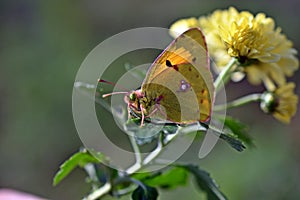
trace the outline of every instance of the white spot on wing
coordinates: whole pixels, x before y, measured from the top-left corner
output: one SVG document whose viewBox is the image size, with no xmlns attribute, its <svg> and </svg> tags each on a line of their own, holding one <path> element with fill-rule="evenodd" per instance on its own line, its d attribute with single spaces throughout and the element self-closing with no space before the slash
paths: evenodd
<svg viewBox="0 0 300 200">
<path fill-rule="evenodd" d="M 185 80 L 181 80 L 180 83 L 178 92 L 184 92 L 188 91 L 191 87 L 191 85 L 187 82 Z"/>
</svg>

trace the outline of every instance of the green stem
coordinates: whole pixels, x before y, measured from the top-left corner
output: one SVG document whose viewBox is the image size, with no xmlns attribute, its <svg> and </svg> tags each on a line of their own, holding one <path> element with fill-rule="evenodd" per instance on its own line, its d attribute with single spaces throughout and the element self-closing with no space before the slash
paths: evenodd
<svg viewBox="0 0 300 200">
<path fill-rule="evenodd" d="M 143 161 L 141 161 L 140 165 L 135 164 L 126 170 L 126 174 L 129 175 L 130 175 L 138 171 L 155 159 L 161 152 L 163 148 L 163 145 L 161 139 L 161 135 L 158 140 L 158 142 L 157 146 L 149 155 L 145 157 Z M 175 135 L 179 134 L 178 133 L 178 132 L 174 134 Z M 172 138 L 173 139 L 176 137 Z"/>
<path fill-rule="evenodd" d="M 154 151 L 153 151 L 146 157 L 145 158 L 143 162 L 143 166 L 147 165 L 148 164 L 152 161 L 159 155 L 163 148 L 162 140 L 161 135 L 158 140 L 158 142 L 157 146 Z M 173 134 L 176 135 L 178 134 Z"/>
<path fill-rule="evenodd" d="M 198 124 L 194 124 L 187 127 L 179 127 L 177 131 L 169 137 L 167 138 L 163 141 L 162 140 L 161 136 L 159 137 L 157 147 L 151 153 L 147 155 L 141 163 L 140 165 L 135 164 L 128 169 L 126 170 L 126 174 L 130 175 L 138 171 L 148 164 L 150 163 L 162 152 L 163 148 L 176 138 L 180 134 L 187 134 L 185 133 L 201 130 L 206 130 L 206 129 Z"/>
<path fill-rule="evenodd" d="M 241 106 L 251 102 L 256 102 L 260 100 L 262 94 L 252 94 L 245 96 L 235 100 L 226 104 L 221 105 L 217 105 L 214 107 L 214 111 L 218 111 L 223 110 L 230 108 Z"/>
<path fill-rule="evenodd" d="M 134 164 L 126 170 L 127 175 L 128 174 L 131 174 L 135 172 L 141 168 L 142 166 L 142 162 L 141 153 L 134 137 L 135 136 L 129 136 L 130 141 L 135 154 L 135 164 Z"/>
<path fill-rule="evenodd" d="M 100 188 L 96 190 L 88 196 L 82 200 L 93 200 L 98 199 L 98 198 L 103 196 L 109 192 L 110 192 L 110 191 L 112 187 L 111 183 L 108 182 Z"/>
<path fill-rule="evenodd" d="M 229 62 L 221 72 L 218 76 L 214 83 L 215 89 L 217 93 L 221 88 L 222 84 L 223 83 L 224 83 L 226 79 L 227 79 L 229 74 L 234 70 L 234 67 L 236 67 L 236 58 L 232 58 Z"/>
</svg>

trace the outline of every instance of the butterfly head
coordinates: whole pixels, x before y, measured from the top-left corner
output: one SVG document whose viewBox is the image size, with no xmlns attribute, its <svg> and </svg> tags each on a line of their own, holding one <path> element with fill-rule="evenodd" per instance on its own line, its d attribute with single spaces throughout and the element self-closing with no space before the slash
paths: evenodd
<svg viewBox="0 0 300 200">
<path fill-rule="evenodd" d="M 135 91 L 133 93 L 132 91 L 129 95 L 129 101 L 134 102 L 137 100 L 137 95 Z"/>
<path fill-rule="evenodd" d="M 144 97 L 144 94 L 140 91 L 142 90 L 136 90 L 131 92 L 130 92 L 126 94 L 124 99 L 127 104 L 132 105 L 139 107 L 139 105 L 140 99 Z"/>
</svg>

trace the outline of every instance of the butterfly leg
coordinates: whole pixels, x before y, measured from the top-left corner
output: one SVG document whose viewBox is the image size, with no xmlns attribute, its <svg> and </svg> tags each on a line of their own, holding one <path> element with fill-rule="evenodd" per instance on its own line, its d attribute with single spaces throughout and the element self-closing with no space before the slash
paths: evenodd
<svg viewBox="0 0 300 200">
<path fill-rule="evenodd" d="M 157 105 L 156 104 L 157 108 L 164 117 L 167 121 L 167 114 L 161 109 L 159 105 Z"/>
<path fill-rule="evenodd" d="M 160 107 L 160 105 L 156 104 L 154 109 L 153 109 L 149 115 L 147 115 L 147 117 L 151 117 L 153 115 L 158 111 L 162 114 L 163 118 L 161 118 L 167 120 L 167 115 Z"/>
<path fill-rule="evenodd" d="M 128 103 L 127 107 L 128 117 L 128 121 L 131 117 L 130 113 L 131 113 L 130 105 Z"/>
<path fill-rule="evenodd" d="M 142 116 L 140 128 L 141 127 L 144 125 L 145 114 L 144 116 L 144 109 L 142 105 L 140 105 L 140 108 Z"/>
<path fill-rule="evenodd" d="M 155 109 L 152 110 L 150 114 L 147 115 L 147 117 L 150 117 L 158 111 L 158 108 L 156 106 Z"/>
</svg>

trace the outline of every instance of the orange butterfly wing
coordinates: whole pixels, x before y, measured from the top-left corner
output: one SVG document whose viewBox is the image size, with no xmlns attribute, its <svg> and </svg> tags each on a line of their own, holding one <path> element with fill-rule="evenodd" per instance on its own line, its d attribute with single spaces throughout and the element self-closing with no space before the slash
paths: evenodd
<svg viewBox="0 0 300 200">
<path fill-rule="evenodd" d="M 155 77 L 160 73 L 167 69 L 159 65 L 164 65 L 168 59 L 172 64 L 176 64 L 189 63 L 191 62 L 199 68 L 209 68 L 209 60 L 206 42 L 205 41 L 204 36 L 201 31 L 197 28 L 192 28 L 180 35 L 179 37 L 172 41 L 170 45 L 158 56 L 149 69 L 145 79 L 143 83 L 149 83 Z M 195 57 L 195 62 L 192 61 Z"/>
<path fill-rule="evenodd" d="M 209 70 L 209 58 L 204 37 L 199 29 L 195 28 L 187 31 L 173 41 L 152 64 L 142 85 L 142 90 L 148 99 L 154 99 L 161 98 L 159 104 L 163 106 L 167 115 L 167 119 L 179 123 L 191 123 L 200 120 L 201 122 L 205 122 L 210 118 L 212 106 L 214 90 L 212 76 Z"/>
</svg>

